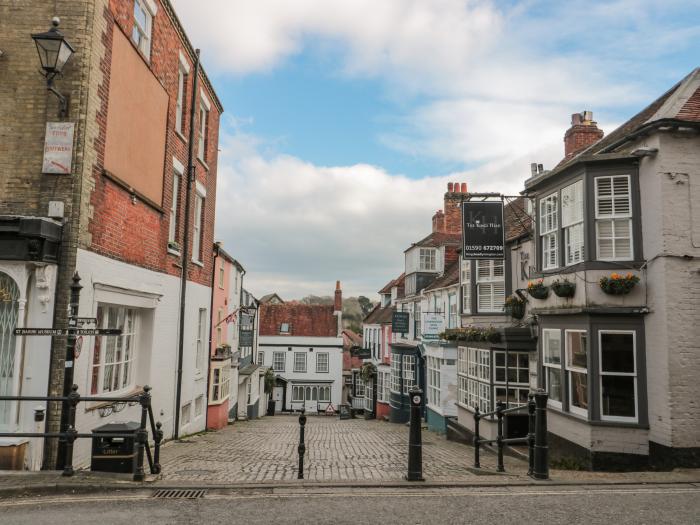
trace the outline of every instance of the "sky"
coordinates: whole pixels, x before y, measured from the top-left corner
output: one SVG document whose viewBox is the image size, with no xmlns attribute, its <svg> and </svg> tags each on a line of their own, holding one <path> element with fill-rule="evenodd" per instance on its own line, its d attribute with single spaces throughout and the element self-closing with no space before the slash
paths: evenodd
<svg viewBox="0 0 700 525">
<path fill-rule="evenodd" d="M 495 191 L 514 196 L 521 191 L 532 161 L 551 169 L 563 156 L 563 136 L 573 113 L 589 110 L 607 134 L 700 65 L 700 0 L 537 1 L 395 0 L 171 0 L 225 108 L 220 133 L 215 237 L 246 268 L 245 287 L 257 297 L 275 291 L 286 300 L 312 295 L 332 295 L 336 280 L 341 280 L 345 296 L 364 295 L 376 300 L 376 291 L 403 271 L 403 250 L 431 232 L 431 216 L 441 208 L 448 181 L 467 182 L 470 191 Z"/>
</svg>

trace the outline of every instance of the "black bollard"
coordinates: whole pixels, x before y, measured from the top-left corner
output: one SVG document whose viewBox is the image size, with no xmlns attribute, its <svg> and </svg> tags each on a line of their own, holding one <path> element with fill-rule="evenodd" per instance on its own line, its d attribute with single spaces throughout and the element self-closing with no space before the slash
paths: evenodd
<svg viewBox="0 0 700 525">
<path fill-rule="evenodd" d="M 301 413 L 299 417 L 300 431 L 300 441 L 298 447 L 299 462 L 297 479 L 304 479 L 304 462 L 305 446 L 304 439 L 306 419 L 305 413 L 305 409 L 301 408 Z"/>
<path fill-rule="evenodd" d="M 547 412 L 546 412 L 548 393 L 541 389 L 534 393 L 536 406 L 535 415 L 535 438 L 534 453 L 533 478 L 545 480 L 549 479 L 548 468 Z"/>
<path fill-rule="evenodd" d="M 535 436 L 535 418 L 536 404 L 534 398 L 534 394 L 530 393 L 528 396 L 528 465 L 528 476 L 532 476 L 534 469 L 534 458 Z"/>
<path fill-rule="evenodd" d="M 474 415 L 474 436 L 473 440 L 474 448 L 474 468 L 480 468 L 480 416 L 480 412 L 478 407 L 476 405 Z"/>
<path fill-rule="evenodd" d="M 421 425 L 421 411 L 423 396 L 423 391 L 416 386 L 409 390 L 410 406 L 410 421 L 409 440 L 407 481 L 424 481 L 422 473 L 422 448 Z"/>
<path fill-rule="evenodd" d="M 497 425 L 497 472 L 505 472 L 504 463 L 504 447 L 503 438 L 504 440 L 503 411 L 505 408 L 505 404 L 499 400 L 496 407 Z"/>
</svg>

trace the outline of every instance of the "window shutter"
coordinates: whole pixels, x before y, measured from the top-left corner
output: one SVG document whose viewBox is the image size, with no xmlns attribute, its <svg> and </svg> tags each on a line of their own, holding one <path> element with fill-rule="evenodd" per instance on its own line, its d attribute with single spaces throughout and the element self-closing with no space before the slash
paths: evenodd
<svg viewBox="0 0 700 525">
<path fill-rule="evenodd" d="M 630 180 L 629 176 L 617 176 L 612 178 L 613 192 L 613 201 L 614 215 L 618 217 L 621 216 L 629 216 L 631 211 L 630 200 Z"/>
<path fill-rule="evenodd" d="M 562 199 L 561 203 L 562 209 L 562 226 L 566 227 L 583 221 L 583 181 L 577 181 L 577 182 L 562 189 L 561 194 Z"/>
<path fill-rule="evenodd" d="M 492 308 L 495 310 L 499 310 L 503 308 L 505 299 L 505 282 L 498 282 L 493 284 L 493 299 Z"/>
<path fill-rule="evenodd" d="M 477 281 L 483 281 L 488 280 L 491 274 L 491 260 L 478 260 L 477 263 Z"/>
<path fill-rule="evenodd" d="M 489 311 L 493 309 L 492 296 L 492 284 L 480 284 L 478 287 L 478 311 Z"/>
<path fill-rule="evenodd" d="M 631 203 L 630 176 L 626 175 L 619 176 L 599 177 L 595 178 L 596 198 L 596 218 L 619 217 L 629 217 L 631 214 Z"/>
</svg>

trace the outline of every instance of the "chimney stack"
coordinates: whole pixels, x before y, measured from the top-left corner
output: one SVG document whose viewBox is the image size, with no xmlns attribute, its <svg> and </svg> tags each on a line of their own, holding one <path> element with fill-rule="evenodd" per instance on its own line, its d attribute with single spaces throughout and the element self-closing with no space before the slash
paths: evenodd
<svg viewBox="0 0 700 525">
<path fill-rule="evenodd" d="M 340 281 L 336 281 L 336 285 L 334 303 L 334 311 L 337 312 L 341 312 L 342 310 L 342 292 L 341 288 Z"/>
<path fill-rule="evenodd" d="M 598 141 L 603 137 L 604 132 L 597 127 L 597 123 L 591 119 L 594 117 L 591 111 L 582 111 L 584 112 L 572 114 L 571 121 L 571 127 L 566 131 L 564 139 L 565 147 L 565 159 L 569 159 L 584 149 Z"/>
<path fill-rule="evenodd" d="M 445 213 L 441 210 L 437 210 L 432 219 L 432 232 L 445 232 Z"/>
<path fill-rule="evenodd" d="M 462 230 L 461 203 L 467 191 L 467 183 L 454 182 L 447 185 L 447 192 L 444 196 L 443 221 L 444 225 L 442 231 L 445 233 L 460 234 Z M 435 229 L 435 218 L 434 216 L 433 226 Z"/>
</svg>

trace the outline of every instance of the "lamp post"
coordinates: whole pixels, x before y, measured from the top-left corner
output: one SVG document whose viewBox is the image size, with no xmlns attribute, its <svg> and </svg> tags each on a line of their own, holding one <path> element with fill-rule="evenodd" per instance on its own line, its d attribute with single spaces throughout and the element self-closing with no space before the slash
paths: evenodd
<svg viewBox="0 0 700 525">
<path fill-rule="evenodd" d="M 66 117 L 68 112 L 68 99 L 53 87 L 53 82 L 55 77 L 61 74 L 64 67 L 74 52 L 72 45 L 67 41 L 62 33 L 57 29 L 61 21 L 57 16 L 52 19 L 52 27 L 47 32 L 31 34 L 31 36 L 35 43 L 39 56 L 44 74 L 47 84 L 47 89 L 58 98 L 60 106 L 59 113 L 60 118 Z"/>
</svg>

